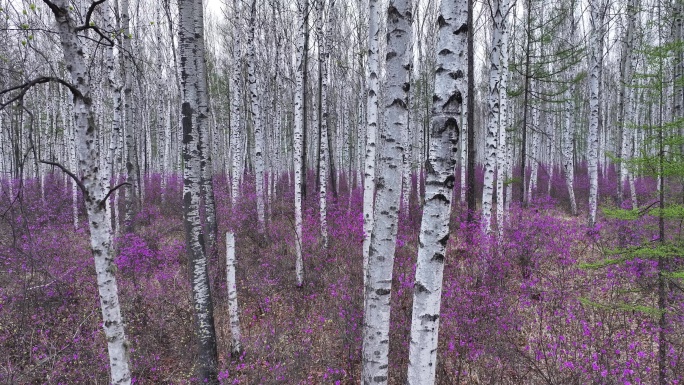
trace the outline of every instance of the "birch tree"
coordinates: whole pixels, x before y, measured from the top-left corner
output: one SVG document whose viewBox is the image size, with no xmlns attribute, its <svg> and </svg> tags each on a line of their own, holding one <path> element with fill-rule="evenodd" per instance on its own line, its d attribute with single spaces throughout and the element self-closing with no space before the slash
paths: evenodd
<svg viewBox="0 0 684 385">
<path fill-rule="evenodd" d="M 247 63 L 248 73 L 248 80 L 250 96 L 252 122 L 254 131 L 255 182 L 256 188 L 258 231 L 263 234 L 265 233 L 265 214 L 264 191 L 264 173 L 265 169 L 264 154 L 264 135 L 262 126 L 256 75 L 256 53 L 257 49 L 255 40 L 256 20 L 256 0 L 252 0 L 251 5 L 248 33 L 248 59 Z"/>
<path fill-rule="evenodd" d="M 378 104 L 379 82 L 379 45 L 380 33 L 379 29 L 380 19 L 380 5 L 379 0 L 369 0 L 368 64 L 367 87 L 366 128 L 366 137 L 364 175 L 364 197 L 363 218 L 364 222 L 363 261 L 364 287 L 366 283 L 366 279 L 368 272 L 369 257 L 372 231 L 374 226 L 374 210 L 376 166 L 376 134 L 378 126 Z"/>
<path fill-rule="evenodd" d="M 197 31 L 203 29 L 202 0 L 180 0 L 179 5 L 179 37 L 180 67 L 182 91 L 182 107 L 183 153 L 184 164 L 183 179 L 184 224 L 191 282 L 195 324 L 195 333 L 198 343 L 198 376 L 201 381 L 212 384 L 218 384 L 218 359 L 214 326 L 213 309 L 208 273 L 207 259 L 204 247 L 204 237 L 200 217 L 201 177 L 201 168 L 200 131 L 198 115 L 200 111 L 199 61 L 204 60 L 200 53 Z"/>
<path fill-rule="evenodd" d="M 133 75 L 134 71 L 133 54 L 133 50 L 131 42 L 133 35 L 130 29 L 130 13 L 128 0 L 121 0 L 120 5 L 121 38 L 123 51 L 120 57 L 124 80 L 123 89 L 124 110 L 126 161 L 126 181 L 132 185 L 126 190 L 125 213 L 124 223 L 127 230 L 125 230 L 130 232 L 134 214 L 138 209 L 138 193 L 140 192 L 139 179 L 139 165 L 136 157 L 135 128 L 135 123 L 136 115 L 139 113 L 133 100 Z"/>
<path fill-rule="evenodd" d="M 401 190 L 403 150 L 402 133 L 408 123 L 408 103 L 409 74 L 411 59 L 410 45 L 411 33 L 411 5 L 409 0 L 390 0 L 387 9 L 387 40 L 385 93 L 383 98 L 384 110 L 384 128 L 381 135 L 382 142 L 380 160 L 381 172 L 378 177 L 374 225 L 371 235 L 368 270 L 365 291 L 364 322 L 362 356 L 362 380 L 364 384 L 386 384 L 388 363 L 390 300 L 393 266 L 396 241 Z"/>
<path fill-rule="evenodd" d="M 232 66 L 231 78 L 230 113 L 231 118 L 230 123 L 232 160 L 231 201 L 234 210 L 237 205 L 237 200 L 240 194 L 240 182 L 242 175 L 242 152 L 241 145 L 242 141 L 240 111 L 242 90 L 241 83 L 241 18 L 241 1 L 234 1 L 233 37 Z"/>
<path fill-rule="evenodd" d="M 231 355 L 235 357 L 239 356 L 242 351 L 240 326 L 239 317 L 239 310 L 237 297 L 236 276 L 235 239 L 234 234 L 229 232 L 230 233 L 226 233 L 226 269 L 227 279 L 226 283 L 228 292 L 228 299 L 231 335 Z"/>
<path fill-rule="evenodd" d="M 594 226 L 596 219 L 598 196 L 598 148 L 599 140 L 598 136 L 599 128 L 599 110 L 600 76 L 602 63 L 603 49 L 603 23 L 605 11 L 607 6 L 604 0 L 589 0 L 590 16 L 589 47 L 588 65 L 589 67 L 589 125 L 587 139 L 587 155 L 589 179 L 590 183 L 589 198 L 589 227 Z"/>
<path fill-rule="evenodd" d="M 102 315 L 102 323 L 106 338 L 108 349 L 110 372 L 110 382 L 116 385 L 132 383 L 129 365 L 128 348 L 124 328 L 124 323 L 119 302 L 116 276 L 115 253 L 112 245 L 113 237 L 110 218 L 105 207 L 107 199 L 116 188 L 109 189 L 109 175 L 100 166 L 99 130 L 94 112 L 90 74 L 86 59 L 87 52 L 78 34 L 91 29 L 100 30 L 90 24 L 91 15 L 102 2 L 92 3 L 88 9 L 83 26 L 78 24 L 74 17 L 75 13 L 70 11 L 70 4 L 67 0 L 44 1 L 55 17 L 64 60 L 71 82 L 57 78 L 41 77 L 13 90 L 21 89 L 21 96 L 31 87 L 37 84 L 48 82 L 57 82 L 68 88 L 73 98 L 73 124 L 76 151 L 79 160 L 77 170 L 70 171 L 60 164 L 47 161 L 43 162 L 59 167 L 74 180 L 83 195 L 90 234 L 90 244 L 94 259 L 98 290 Z M 107 38 L 106 43 L 113 44 L 112 40 Z"/>
<path fill-rule="evenodd" d="M 503 47 L 503 35 L 502 24 L 506 10 L 503 8 L 504 4 L 500 0 L 496 0 L 490 5 L 491 9 L 493 24 L 489 77 L 488 114 L 487 132 L 485 142 L 484 184 L 483 188 L 482 205 L 482 228 L 485 233 L 489 233 L 491 229 L 491 223 L 494 181 L 497 158 L 497 141 L 499 134 L 501 124 L 500 117 L 500 100 L 501 94 L 500 83 L 502 75 L 500 71 L 501 67 L 501 50 Z M 505 149 L 499 148 L 502 152 Z"/>
<path fill-rule="evenodd" d="M 317 26 L 319 41 L 320 93 L 320 104 L 319 108 L 320 114 L 320 161 L 319 178 L 320 182 L 319 195 L 321 234 L 323 241 L 324 248 L 328 248 L 327 211 L 327 173 L 329 152 L 328 143 L 328 59 L 330 48 L 328 44 L 332 24 L 329 20 L 325 33 L 323 26 L 324 23 L 323 0 L 317 0 L 318 15 L 317 22 Z M 334 0 L 329 5 L 331 14 Z"/>
<path fill-rule="evenodd" d="M 302 237 L 303 233 L 302 212 L 302 198 L 303 180 L 306 176 L 303 171 L 304 154 L 303 150 L 305 145 L 304 140 L 305 133 L 304 126 L 306 117 L 304 108 L 305 98 L 305 83 L 304 74 L 306 71 L 306 59 L 305 32 L 307 28 L 305 15 L 308 11 L 308 0 L 299 0 L 297 3 L 298 8 L 297 17 L 298 29 L 296 51 L 297 59 L 295 87 L 294 116 L 295 122 L 293 143 L 294 141 L 294 149 L 293 153 L 294 159 L 295 221 L 295 254 L 296 252 L 295 270 L 297 286 L 302 286 L 304 282 L 304 277 L 302 251 Z"/>
<path fill-rule="evenodd" d="M 433 98 L 429 152 L 429 156 L 426 163 L 425 202 L 423 209 L 413 300 L 407 383 L 412 385 L 423 384 L 434 384 L 437 364 L 437 352 L 443 273 L 447 242 L 450 234 L 449 223 L 455 176 L 453 172 L 461 127 L 463 96 L 458 79 L 463 79 L 466 69 L 465 59 L 467 47 L 462 36 L 467 35 L 469 28 L 467 21 L 467 2 L 462 0 L 456 1 L 442 0 L 438 20 L 439 29 L 436 49 L 437 59 L 435 74 L 435 88 Z"/>
</svg>

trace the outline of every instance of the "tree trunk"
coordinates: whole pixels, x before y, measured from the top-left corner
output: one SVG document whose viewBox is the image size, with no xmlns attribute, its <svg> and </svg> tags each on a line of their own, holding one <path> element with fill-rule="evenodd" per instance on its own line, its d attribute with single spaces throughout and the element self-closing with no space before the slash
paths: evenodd
<svg viewBox="0 0 684 385">
<path fill-rule="evenodd" d="M 505 200 L 510 200 L 510 193 L 506 198 L 504 192 L 505 192 L 506 180 L 510 177 L 508 163 L 507 164 L 508 154 L 507 134 L 508 122 L 508 97 L 507 93 L 508 75 L 508 58 L 509 60 L 508 47 L 509 34 L 508 29 L 508 16 L 511 12 L 510 0 L 503 0 L 500 7 L 503 13 L 501 21 L 501 39 L 500 60 L 501 66 L 499 88 L 499 119 L 498 132 L 497 155 L 497 207 L 496 211 L 497 215 L 497 225 L 499 238 L 503 237 L 504 221 L 504 215 L 505 209 L 504 204 Z"/>
<path fill-rule="evenodd" d="M 302 225 L 302 194 L 303 184 L 306 177 L 304 173 L 304 135 L 305 137 L 304 127 L 306 118 L 304 106 L 305 98 L 305 81 L 304 77 L 306 63 L 305 58 L 306 54 L 305 39 L 304 35 L 307 28 L 305 14 L 308 8 L 308 0 L 300 0 L 298 3 L 298 27 L 296 51 L 297 59 L 294 111 L 295 126 L 294 129 L 294 149 L 293 154 L 294 158 L 295 222 L 295 246 L 296 260 L 295 266 L 297 286 L 301 287 L 304 283 L 304 276 L 302 250 L 302 236 L 303 232 Z"/>
<path fill-rule="evenodd" d="M 366 137 L 364 175 L 363 218 L 364 222 L 363 263 L 364 287 L 367 285 L 367 281 L 371 236 L 374 226 L 374 208 L 376 168 L 376 139 L 378 124 L 379 65 L 379 46 L 380 32 L 379 28 L 380 22 L 380 5 L 379 0 L 369 0 L 369 24 L 368 47 L 368 63 L 366 123 Z"/>
<path fill-rule="evenodd" d="M 606 6 L 603 0 L 589 0 L 590 12 L 589 53 L 589 109 L 589 125 L 587 141 L 587 157 L 590 186 L 589 195 L 589 226 L 593 227 L 596 221 L 598 194 L 598 150 L 599 140 L 598 136 L 599 128 L 599 112 L 600 72 L 602 64 L 603 48 L 603 18 Z"/>
<path fill-rule="evenodd" d="M 491 229 L 491 222 L 494 184 L 495 170 L 497 163 L 497 139 L 501 130 L 500 111 L 500 99 L 501 95 L 500 84 L 501 75 L 500 71 L 501 63 L 501 52 L 503 41 L 502 26 L 503 18 L 505 13 L 504 6 L 500 0 L 496 0 L 490 6 L 490 10 L 493 16 L 493 24 L 489 78 L 488 113 L 488 121 L 485 142 L 484 180 L 482 200 L 482 221 L 481 225 L 484 232 L 489 233 Z M 503 147 L 499 150 L 503 151 Z"/>
<path fill-rule="evenodd" d="M 435 79 L 435 89 L 433 97 L 429 157 L 426 163 L 425 201 L 422 219 L 414 289 L 407 383 L 413 385 L 423 384 L 428 385 L 434 384 L 437 364 L 437 352 L 443 273 L 447 244 L 450 232 L 449 223 L 455 176 L 453 172 L 458 141 L 463 101 L 462 89 L 457 88 L 464 85 L 458 79 L 463 78 L 466 65 L 464 61 L 467 45 L 462 37 L 468 34 L 468 28 L 465 1 L 442 1 L 440 10 Z"/>
<path fill-rule="evenodd" d="M 133 79 L 134 67 L 131 56 L 133 51 L 131 41 L 133 37 L 129 27 L 130 19 L 129 0 L 121 0 L 120 19 L 121 19 L 122 45 L 124 54 L 121 57 L 124 82 L 123 88 L 124 100 L 126 163 L 126 180 L 131 186 L 125 190 L 126 192 L 124 225 L 127 231 L 132 231 L 132 226 L 133 218 L 138 209 L 139 173 L 139 166 L 136 155 L 137 150 L 135 140 L 135 119 L 138 112 L 135 104 L 133 101 Z"/>
<path fill-rule="evenodd" d="M 226 247 L 227 279 L 228 301 L 230 322 L 231 338 L 231 356 L 235 358 L 239 356 L 242 352 L 238 302 L 237 298 L 236 277 L 235 239 L 234 234 L 229 231 L 226 235 Z"/>
<path fill-rule="evenodd" d="M 382 172 L 378 174 L 376 215 L 371 237 L 367 283 L 365 290 L 364 335 L 362 354 L 363 366 L 362 381 L 366 384 L 387 384 L 389 335 L 390 298 L 401 189 L 401 169 L 403 149 L 401 138 L 408 122 L 407 94 L 409 86 L 408 81 L 408 73 L 411 61 L 410 43 L 411 37 L 411 5 L 409 0 L 390 0 L 387 10 L 387 27 L 386 84 L 384 98 L 385 111 L 384 116 L 385 122 L 382 134 L 381 161 Z"/>
<path fill-rule="evenodd" d="M 57 23 L 64 57 L 73 87 L 72 91 L 74 106 L 74 125 L 79 161 L 79 169 L 90 233 L 91 248 L 94 256 L 103 325 L 108 347 L 110 371 L 110 383 L 117 385 L 131 383 L 131 375 L 129 367 L 128 348 L 124 330 L 124 324 L 119 303 L 114 261 L 113 240 L 110 218 L 107 217 L 104 200 L 108 192 L 108 176 L 99 166 L 99 149 L 97 145 L 97 129 L 93 112 L 88 70 L 84 50 L 79 39 L 77 26 L 69 11 L 69 3 L 65 0 L 57 0 L 47 4 L 55 16 Z"/>
<path fill-rule="evenodd" d="M 255 40 L 256 19 L 256 0 L 252 0 L 248 33 L 248 45 L 249 49 L 247 66 L 248 68 L 248 78 L 251 106 L 252 121 L 254 132 L 254 150 L 255 178 L 257 205 L 257 210 L 258 230 L 261 234 L 265 234 L 264 179 L 264 171 L 265 167 L 264 154 L 264 135 L 262 126 L 256 75 L 256 52 L 257 48 Z"/>
<path fill-rule="evenodd" d="M 232 67 L 230 97 L 231 101 L 230 114 L 231 147 L 232 155 L 231 201 L 231 203 L 234 211 L 237 206 L 237 200 L 240 194 L 240 183 L 242 176 L 242 136 L 240 115 L 242 95 L 241 74 L 241 25 L 240 21 L 241 11 L 241 0 L 234 3 L 235 11 L 234 15 L 233 42 Z"/>
<path fill-rule="evenodd" d="M 217 353 L 212 301 L 209 282 L 207 260 L 200 217 L 201 185 L 201 154 L 200 143 L 201 137 L 198 116 L 201 102 L 199 70 L 200 62 L 204 58 L 199 56 L 200 50 L 197 32 L 202 29 L 203 11 L 198 5 L 196 0 L 180 0 L 179 5 L 179 38 L 181 78 L 183 91 L 182 98 L 183 156 L 184 160 L 183 181 L 184 222 L 192 292 L 195 323 L 195 333 L 198 344 L 198 357 L 197 368 L 200 381 L 211 384 L 218 384 Z"/>
</svg>

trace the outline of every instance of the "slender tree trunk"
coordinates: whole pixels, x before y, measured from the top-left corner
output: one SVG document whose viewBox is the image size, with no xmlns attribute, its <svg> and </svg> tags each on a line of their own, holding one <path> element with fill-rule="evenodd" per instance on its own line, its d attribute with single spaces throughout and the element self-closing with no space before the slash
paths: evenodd
<svg viewBox="0 0 684 385">
<path fill-rule="evenodd" d="M 573 150 L 573 141 L 574 123 L 572 119 L 573 113 L 573 94 L 572 90 L 574 87 L 566 89 L 565 112 L 566 123 L 565 126 L 565 130 L 563 130 L 562 143 L 563 167 L 564 176 L 569 195 L 571 214 L 575 217 L 578 213 L 574 190 L 574 173 Z"/>
<path fill-rule="evenodd" d="M 117 385 L 131 383 L 131 375 L 129 367 L 128 348 L 124 330 L 124 324 L 119 303 L 115 270 L 112 230 L 105 206 L 105 198 L 108 193 L 108 176 L 99 166 L 99 149 L 97 145 L 97 129 L 93 112 L 88 70 L 84 50 L 79 39 L 76 22 L 72 19 L 67 0 L 56 0 L 47 4 L 56 18 L 64 57 L 73 87 L 72 91 L 74 106 L 74 126 L 79 159 L 79 168 L 90 233 L 91 248 L 94 256 L 103 325 L 108 347 L 110 371 L 110 383 Z"/>
<path fill-rule="evenodd" d="M 320 134 L 319 145 L 320 151 L 319 172 L 320 188 L 319 193 L 320 215 L 321 235 L 323 239 L 323 245 L 326 250 L 328 246 L 327 213 L 327 174 L 329 150 L 328 145 L 328 65 L 327 61 L 329 53 L 328 38 L 332 24 L 329 20 L 327 27 L 328 29 L 324 34 L 323 29 L 324 14 L 323 9 L 323 0 L 317 0 L 318 14 L 318 33 L 320 38 L 319 45 L 320 87 L 320 103 L 319 110 L 321 114 L 320 119 Z M 334 0 L 329 5 L 330 9 L 329 12 L 333 13 Z"/>
<path fill-rule="evenodd" d="M 295 245 L 296 261 L 295 265 L 297 286 L 301 287 L 304 283 L 304 271 L 302 253 L 302 236 L 303 232 L 302 215 L 303 184 L 306 177 L 304 170 L 304 148 L 305 144 L 304 139 L 305 134 L 304 127 L 306 118 L 304 106 L 305 100 L 305 81 L 304 77 L 306 61 L 305 32 L 307 28 L 305 14 L 308 8 L 308 0 L 298 0 L 298 27 L 296 51 L 297 57 L 295 101 L 294 112 L 295 117 L 294 138 L 294 149 L 293 153 L 294 159 L 295 221 Z"/>
<path fill-rule="evenodd" d="M 482 228 L 485 233 L 491 232 L 491 222 L 494 184 L 495 171 L 497 163 L 497 139 L 501 130 L 500 111 L 500 100 L 501 94 L 500 85 L 501 75 L 500 71 L 501 63 L 501 51 L 503 43 L 502 24 L 505 12 L 503 8 L 505 5 L 499 0 L 495 0 L 491 5 L 491 12 L 493 16 L 493 25 L 489 76 L 488 115 L 488 121 L 485 142 L 486 154 L 485 152 L 484 179 L 482 202 Z M 503 147 L 499 150 L 503 151 Z"/>
<path fill-rule="evenodd" d="M 467 223 L 474 223 L 474 215 L 476 208 L 475 183 L 475 167 L 476 157 L 475 138 L 474 115 L 475 101 L 474 54 L 474 29 L 470 28 L 468 32 L 468 39 L 467 43 L 468 47 L 467 56 L 467 78 L 468 90 L 466 95 L 467 101 L 467 185 L 466 193 L 467 205 L 468 212 L 467 215 Z M 474 13 L 473 0 L 468 0 L 468 14 L 467 25 L 472 26 Z"/>
<path fill-rule="evenodd" d="M 596 222 L 596 218 L 598 197 L 598 150 L 599 140 L 598 136 L 600 115 L 599 114 L 600 72 L 602 63 L 603 47 L 603 18 L 605 11 L 605 5 L 603 0 L 590 0 L 590 22 L 589 45 L 589 106 L 590 110 L 589 117 L 589 127 L 587 141 L 587 155 L 590 186 L 589 197 L 589 226 L 593 227 Z"/>
<path fill-rule="evenodd" d="M 429 156 L 426 163 L 427 167 L 425 201 L 422 220 L 414 289 L 407 383 L 413 385 L 423 384 L 428 385 L 434 384 L 437 364 L 437 352 L 443 273 L 447 244 L 450 232 L 449 223 L 455 176 L 453 172 L 458 141 L 460 116 L 462 112 L 463 96 L 458 87 L 464 84 L 456 80 L 463 77 L 466 65 L 464 59 L 468 43 L 461 37 L 468 34 L 467 13 L 466 1 L 462 0 L 455 2 L 445 0 L 441 2 L 437 48 L 437 62 L 435 74 L 435 89 L 433 99 Z"/>
<path fill-rule="evenodd" d="M 130 13 L 128 0 L 120 0 L 121 7 L 120 12 L 123 53 L 121 57 L 124 82 L 123 87 L 124 100 L 126 163 L 126 181 L 132 185 L 126 189 L 125 212 L 125 216 L 124 220 L 126 231 L 131 231 L 133 218 L 138 209 L 139 173 L 139 166 L 136 155 L 137 150 L 135 142 L 135 119 L 138 112 L 136 105 L 133 101 L 133 82 L 134 64 L 132 60 L 132 47 L 131 40 L 133 37 L 130 27 Z"/>
<path fill-rule="evenodd" d="M 200 168 L 201 176 L 200 184 L 202 200 L 205 216 L 206 233 L 207 237 L 205 246 L 209 252 L 217 252 L 216 246 L 216 242 L 218 234 L 215 201 L 213 187 L 213 169 L 212 150 L 210 145 L 209 110 L 209 92 L 205 57 L 204 28 L 203 14 L 196 10 L 194 23 L 198 51 L 196 56 L 197 64 L 198 87 L 197 92 L 198 97 L 197 122 L 199 129 Z M 195 7 L 199 10 L 203 8 L 203 4 L 202 0 L 195 0 Z"/>
<path fill-rule="evenodd" d="M 369 0 L 369 24 L 368 47 L 368 63 L 366 123 L 366 141 L 364 175 L 364 197 L 363 218 L 364 222 L 363 261 L 364 287 L 367 285 L 367 281 L 371 236 L 374 226 L 374 207 L 376 168 L 376 139 L 378 124 L 379 65 L 379 46 L 380 32 L 379 28 L 380 20 L 380 0 Z"/>
<path fill-rule="evenodd" d="M 199 380 L 211 384 L 218 384 L 218 379 L 216 338 L 214 326 L 213 305 L 210 289 L 208 273 L 208 262 L 205 251 L 204 238 L 200 217 L 201 187 L 201 155 L 200 142 L 201 138 L 198 115 L 200 114 L 200 72 L 198 68 L 203 57 L 199 57 L 200 51 L 198 29 L 202 29 L 203 23 L 195 24 L 203 20 L 202 9 L 196 0 L 180 0 L 179 5 L 179 38 L 181 81 L 183 90 L 182 99 L 183 155 L 184 160 L 183 179 L 184 222 L 192 292 L 195 321 L 195 333 L 198 344 L 198 357 L 197 368 Z"/>
<path fill-rule="evenodd" d="M 364 330 L 363 334 L 362 363 L 363 367 L 362 380 L 365 385 L 387 384 L 389 335 L 390 298 L 401 189 L 401 168 L 403 149 L 401 138 L 408 122 L 408 73 L 411 61 L 410 43 L 411 37 L 411 5 L 409 0 L 390 0 L 387 10 L 387 48 L 386 63 L 387 73 L 384 100 L 385 111 L 384 115 L 385 123 L 382 133 L 381 162 L 382 172 L 378 175 L 376 215 L 371 237 L 367 283 L 365 290 Z"/>
<path fill-rule="evenodd" d="M 240 183 L 242 176 L 242 136 L 240 115 L 242 91 L 241 78 L 241 25 L 240 21 L 241 13 L 241 0 L 234 2 L 235 10 L 233 24 L 233 45 L 230 99 L 231 99 L 230 122 L 232 161 L 231 196 L 231 203 L 234 210 L 236 209 L 237 203 L 240 193 Z"/>
<path fill-rule="evenodd" d="M 505 198 L 505 182 L 510 177 L 508 163 L 507 164 L 508 154 L 507 134 L 508 122 L 508 97 L 507 93 L 508 77 L 508 59 L 509 61 L 508 46 L 509 35 L 508 28 L 508 18 L 511 11 L 510 0 L 503 0 L 501 3 L 501 9 L 503 13 L 501 23 L 501 39 L 500 60 L 501 66 L 499 88 L 499 119 L 498 132 L 497 155 L 497 207 L 496 211 L 497 215 L 497 225 L 499 238 L 503 237 L 505 205 L 504 207 L 505 200 L 510 200 L 510 194 Z"/>
<path fill-rule="evenodd" d="M 261 234 L 265 234 L 264 181 L 264 171 L 265 167 L 264 154 L 264 135 L 262 126 L 256 75 L 256 51 L 257 49 L 255 39 L 256 19 L 256 0 L 252 0 L 248 33 L 248 44 L 249 48 L 248 59 L 248 77 L 251 106 L 251 111 L 254 136 L 254 148 L 255 178 L 257 205 L 257 209 L 258 229 Z"/>
<path fill-rule="evenodd" d="M 237 296 L 236 277 L 235 239 L 234 234 L 229 232 L 230 233 L 226 233 L 226 243 L 227 283 L 231 338 L 231 356 L 235 358 L 239 356 L 242 352 L 238 302 Z"/>
</svg>

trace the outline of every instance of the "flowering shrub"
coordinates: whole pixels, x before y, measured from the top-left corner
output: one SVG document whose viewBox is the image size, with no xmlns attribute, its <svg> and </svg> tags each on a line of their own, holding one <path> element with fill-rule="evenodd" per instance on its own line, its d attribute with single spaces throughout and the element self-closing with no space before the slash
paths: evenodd
<svg viewBox="0 0 684 385">
<path fill-rule="evenodd" d="M 444 273 L 437 381 L 442 384 L 496 383 L 501 384 L 574 384 L 597 383 L 648 384 L 657 382 L 659 322 L 644 308 L 655 305 L 656 268 L 650 259 L 636 258 L 601 269 L 585 268 L 611 257 L 611 251 L 620 242 L 637 245 L 652 239 L 658 228 L 651 217 L 630 223 L 602 218 L 593 231 L 587 231 L 585 217 L 567 216 L 567 192 L 560 172 L 554 172 L 550 197 L 545 194 L 548 174 L 540 170 L 540 186 L 530 207 L 511 206 L 502 238 L 484 235 L 465 221 L 465 209 L 456 201 Z M 211 254 L 210 271 L 219 345 L 220 379 L 223 384 L 356 384 L 360 375 L 362 312 L 362 189 L 349 189 L 347 178 L 339 177 L 338 197 L 328 196 L 329 249 L 322 248 L 314 174 L 310 173 L 304 209 L 303 248 L 306 284 L 298 289 L 294 281 L 294 253 L 293 194 L 285 174 L 277 179 L 273 199 L 267 201 L 267 235 L 257 233 L 254 177 L 245 176 L 237 206 L 231 206 L 230 181 L 221 175 L 214 180 L 219 232 L 217 253 Z M 11 182 L 18 199 L 0 199 L 0 384 L 108 382 L 106 341 L 102 332 L 94 270 L 86 226 L 72 228 L 71 187 L 60 175 L 50 175 L 43 194 L 37 181 L 0 181 L 5 195 Z M 145 180 L 145 202 L 135 218 L 134 233 L 120 232 L 115 242 L 118 286 L 129 344 L 135 384 L 192 384 L 195 346 L 181 206 L 181 178 L 168 176 L 163 190 L 159 174 Z M 413 288 L 421 212 L 415 187 L 408 207 L 401 214 L 394 273 L 390 335 L 390 384 L 404 384 L 408 353 Z M 225 232 L 234 231 L 237 242 L 237 281 L 244 354 L 231 359 L 225 271 Z M 667 343 L 668 373 L 673 384 L 683 382 L 684 300 L 674 287 L 669 296 Z M 578 173 L 576 194 L 580 208 L 585 207 L 588 185 L 585 174 Z M 652 180 L 637 180 L 640 203 L 648 202 L 654 190 Z M 600 184 L 604 197 L 615 188 L 615 172 L 609 170 Z M 414 177 L 414 186 L 420 188 L 419 178 Z"/>
</svg>

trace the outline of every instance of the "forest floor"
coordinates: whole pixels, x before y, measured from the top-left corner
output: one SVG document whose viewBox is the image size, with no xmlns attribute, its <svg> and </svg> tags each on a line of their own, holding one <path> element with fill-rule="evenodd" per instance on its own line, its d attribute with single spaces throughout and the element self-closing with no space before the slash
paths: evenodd
<svg viewBox="0 0 684 385">
<path fill-rule="evenodd" d="M 437 377 L 438 384 L 641 384 L 656 383 L 658 367 L 658 330 L 656 308 L 657 265 L 646 257 L 604 263 L 617 255 L 617 239 L 635 245 L 651 239 L 656 228 L 651 217 L 628 223 L 602 218 L 595 228 L 587 229 L 584 217 L 567 216 L 561 187 L 550 197 L 541 197 L 525 210 L 512 205 L 502 240 L 487 236 L 465 224 L 463 206 L 455 205 L 445 267 Z M 320 243 L 317 196 L 310 193 L 305 203 L 304 232 L 305 285 L 298 289 L 294 280 L 293 193 L 281 182 L 269 207 L 267 234 L 258 234 L 253 182 L 246 181 L 238 207 L 232 208 L 225 178 L 214 181 L 219 227 L 218 247 L 211 252 L 210 271 L 219 353 L 220 378 L 223 384 L 354 384 L 359 382 L 362 315 L 362 197 L 359 188 L 350 193 L 343 179 L 337 199 L 331 196 L 328 214 L 330 241 L 327 251 Z M 0 384 L 43 384 L 108 383 L 106 342 L 102 331 L 94 269 L 81 213 L 79 227 L 74 230 L 69 187 L 55 176 L 42 197 L 36 185 L 27 181 L 19 198 L 0 202 Z M 146 180 L 145 201 L 134 222 L 134 232 L 117 236 L 119 292 L 131 350 L 133 374 L 137 384 L 193 384 L 195 345 L 181 206 L 176 203 L 180 193 L 180 179 L 171 178 L 163 197 L 157 175 Z M 413 285 L 421 214 L 414 191 L 409 208 L 401 213 L 394 272 L 390 340 L 390 384 L 404 384 L 407 366 Z M 225 233 L 231 228 L 237 239 L 237 281 L 244 352 L 240 357 L 231 357 L 225 273 Z M 684 370 L 684 301 L 675 289 L 670 294 L 667 365 L 670 378 L 681 383 Z M 653 192 L 643 186 L 639 200 L 647 202 Z M 577 199 L 583 199 L 581 179 Z"/>
</svg>

